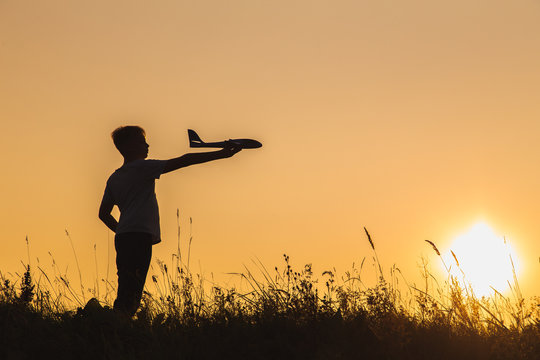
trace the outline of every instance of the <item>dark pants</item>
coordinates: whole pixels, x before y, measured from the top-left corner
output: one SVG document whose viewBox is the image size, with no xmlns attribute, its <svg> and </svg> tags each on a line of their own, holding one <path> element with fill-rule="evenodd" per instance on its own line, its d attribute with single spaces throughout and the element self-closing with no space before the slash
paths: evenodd
<svg viewBox="0 0 540 360">
<path fill-rule="evenodd" d="M 122 312 L 129 316 L 133 316 L 140 304 L 143 290 L 152 255 L 152 235 L 147 233 L 137 232 L 123 233 L 115 235 L 116 262 L 117 266 L 118 284 L 117 297 L 114 303 L 114 309 Z"/>
</svg>

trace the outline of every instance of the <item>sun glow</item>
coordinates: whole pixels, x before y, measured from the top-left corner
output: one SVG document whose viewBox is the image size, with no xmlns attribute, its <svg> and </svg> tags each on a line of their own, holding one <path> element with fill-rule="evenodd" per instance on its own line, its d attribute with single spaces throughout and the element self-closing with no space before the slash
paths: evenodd
<svg viewBox="0 0 540 360">
<path fill-rule="evenodd" d="M 514 287 L 514 275 L 519 276 L 520 266 L 518 256 L 504 237 L 496 235 L 492 229 L 485 223 L 477 223 L 466 233 L 455 238 L 449 249 L 442 255 L 450 274 L 470 285 L 477 296 L 488 296 L 493 294 L 495 289 L 501 293 L 509 293 L 511 283 Z"/>
</svg>

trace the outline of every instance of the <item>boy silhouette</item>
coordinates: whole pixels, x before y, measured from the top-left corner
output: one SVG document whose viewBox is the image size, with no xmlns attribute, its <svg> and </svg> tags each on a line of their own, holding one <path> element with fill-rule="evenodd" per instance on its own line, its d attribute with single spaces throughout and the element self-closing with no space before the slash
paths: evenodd
<svg viewBox="0 0 540 360">
<path fill-rule="evenodd" d="M 118 282 L 117 297 L 114 303 L 114 309 L 129 316 L 133 316 L 139 306 L 152 254 L 152 245 L 161 242 L 158 205 L 155 192 L 155 180 L 160 178 L 161 174 L 167 173 L 187 166 L 230 157 L 242 149 L 233 143 L 221 150 L 201 153 L 188 153 L 176 158 L 165 160 L 147 160 L 149 146 L 146 141 L 145 131 L 140 126 L 123 126 L 114 130 L 111 135 L 114 143 L 124 159 L 124 164 L 109 177 L 100 206 L 99 217 L 109 229 L 115 233 L 115 242 Z M 110 214 L 115 204 L 120 209 L 120 216 L 118 221 Z"/>
</svg>

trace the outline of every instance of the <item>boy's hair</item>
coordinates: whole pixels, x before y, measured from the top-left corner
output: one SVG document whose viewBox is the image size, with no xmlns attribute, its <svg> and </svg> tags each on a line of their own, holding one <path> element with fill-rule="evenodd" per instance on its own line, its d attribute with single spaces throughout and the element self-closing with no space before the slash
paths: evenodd
<svg viewBox="0 0 540 360">
<path fill-rule="evenodd" d="M 138 126 L 122 126 L 115 129 L 111 134 L 111 136 L 116 147 L 122 155 L 125 155 L 126 146 L 134 137 L 139 135 L 146 136 L 144 129 Z"/>
</svg>

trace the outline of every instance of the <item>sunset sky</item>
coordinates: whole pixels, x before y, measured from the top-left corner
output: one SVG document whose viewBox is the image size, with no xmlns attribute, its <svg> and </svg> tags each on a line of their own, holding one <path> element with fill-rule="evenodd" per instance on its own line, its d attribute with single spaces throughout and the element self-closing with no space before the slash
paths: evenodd
<svg viewBox="0 0 540 360">
<path fill-rule="evenodd" d="M 311 262 L 319 273 L 334 266 L 339 274 L 372 255 L 363 228 L 369 229 L 384 269 L 396 264 L 411 281 L 417 279 L 422 255 L 437 269 L 440 261 L 425 240 L 432 240 L 442 251 L 479 222 L 487 223 L 498 237 L 507 237 L 521 265 L 520 280 L 526 296 L 540 295 L 540 2 L 536 0 L 456 0 L 452 1 L 408 0 L 171 1 L 32 1 L 0 0 L 0 115 L 3 137 L 0 220 L 0 271 L 20 271 L 27 258 L 25 237 L 29 236 L 31 262 L 50 270 L 50 251 L 61 269 L 77 267 L 65 229 L 69 230 L 84 276 L 95 278 L 94 248 L 96 244 L 99 277 L 104 277 L 108 258 L 111 278 L 115 271 L 112 235 L 96 216 L 108 176 L 123 163 L 109 135 L 119 125 L 136 124 L 146 129 L 151 159 L 167 159 L 191 152 L 186 129 L 195 129 L 204 140 L 216 141 L 237 137 L 255 138 L 263 143 L 262 149 L 244 150 L 234 157 L 165 174 L 156 184 L 164 242 L 154 247 L 154 258 L 169 261 L 177 245 L 176 208 L 180 210 L 183 252 L 186 248 L 190 216 L 193 220 L 192 265 L 226 280 L 228 272 L 237 272 L 257 258 L 270 268 L 281 263 L 285 252 L 297 268 Z M 374 269 L 367 267 L 364 276 L 371 277 Z M 482 256 L 491 256 L 489 247 Z"/>
</svg>

